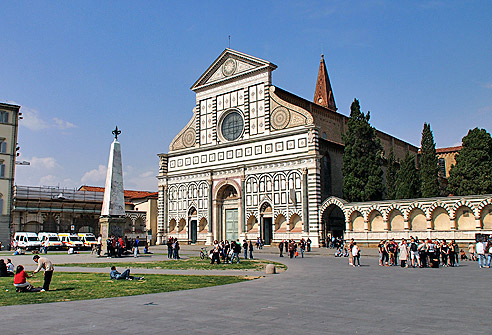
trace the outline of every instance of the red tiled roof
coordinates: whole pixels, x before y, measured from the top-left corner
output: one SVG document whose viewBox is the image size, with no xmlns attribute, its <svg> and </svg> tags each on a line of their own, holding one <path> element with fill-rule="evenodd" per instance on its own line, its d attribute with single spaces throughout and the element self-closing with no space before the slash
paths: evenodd
<svg viewBox="0 0 492 335">
<path fill-rule="evenodd" d="M 456 146 L 454 147 L 437 148 L 436 150 L 436 153 L 448 153 L 457 152 L 461 150 L 462 148 L 462 146 Z"/>
<path fill-rule="evenodd" d="M 138 198 L 143 198 L 147 197 L 156 196 L 158 195 L 158 192 L 139 191 L 129 190 L 124 190 L 124 194 L 125 198 L 131 198 L 129 199 Z M 105 188 L 103 187 L 99 187 L 83 185 L 78 190 L 85 191 L 100 192 L 104 192 Z"/>
</svg>

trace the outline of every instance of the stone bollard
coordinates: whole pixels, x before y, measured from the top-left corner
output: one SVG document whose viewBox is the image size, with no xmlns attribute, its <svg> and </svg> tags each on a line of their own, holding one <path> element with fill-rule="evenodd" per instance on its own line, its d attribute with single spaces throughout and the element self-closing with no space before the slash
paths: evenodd
<svg viewBox="0 0 492 335">
<path fill-rule="evenodd" d="M 266 274 L 276 274 L 276 268 L 274 264 L 267 264 L 266 267 Z"/>
</svg>

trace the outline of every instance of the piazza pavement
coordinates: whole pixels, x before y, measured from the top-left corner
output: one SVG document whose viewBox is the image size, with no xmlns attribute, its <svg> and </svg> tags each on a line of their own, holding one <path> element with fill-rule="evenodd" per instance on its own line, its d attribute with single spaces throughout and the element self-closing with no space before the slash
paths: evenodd
<svg viewBox="0 0 492 335">
<path fill-rule="evenodd" d="M 289 266 L 287 271 L 253 280 L 224 286 L 218 286 L 192 290 L 93 300 L 0 307 L 1 335 L 36 333 L 45 334 L 241 334 L 485 334 L 491 331 L 492 294 L 490 288 L 492 280 L 492 269 L 479 269 L 476 262 L 462 262 L 459 268 L 419 269 L 378 266 L 377 252 L 373 249 L 362 249 L 361 267 L 355 268 L 347 265 L 347 258 L 335 258 L 331 249 L 315 249 L 303 259 L 278 258 L 276 248 L 266 248 L 255 253 L 258 258 L 280 261 Z M 259 274 L 251 271 L 203 271 L 163 270 L 158 272 L 142 269 L 132 269 L 132 273 L 245 274 Z M 106 258 L 97 259 L 83 255 L 48 255 L 55 263 L 95 261 L 107 262 Z M 196 255 L 199 248 L 192 246 L 182 246 L 182 255 Z M 15 264 L 29 264 L 31 256 L 12 257 Z M 102 271 L 96 269 L 74 268 L 73 271 Z M 155 255 L 147 259 L 158 260 L 165 255 Z M 133 257 L 114 261 L 133 261 Z M 54 275 L 63 269 L 57 266 Z"/>
</svg>

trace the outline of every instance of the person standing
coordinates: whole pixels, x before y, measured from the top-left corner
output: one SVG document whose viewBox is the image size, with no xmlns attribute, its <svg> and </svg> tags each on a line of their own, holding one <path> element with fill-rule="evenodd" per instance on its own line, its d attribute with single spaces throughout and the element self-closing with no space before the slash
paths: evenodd
<svg viewBox="0 0 492 335">
<path fill-rule="evenodd" d="M 214 243 L 213 247 L 212 252 L 211 264 L 214 264 L 216 262 L 218 264 L 220 264 L 220 254 L 221 250 L 219 244 L 217 240 L 215 240 Z"/>
<path fill-rule="evenodd" d="M 311 252 L 311 244 L 312 242 L 308 236 L 308 239 L 306 240 L 307 252 Z"/>
<path fill-rule="evenodd" d="M 244 259 L 247 259 L 248 251 L 248 244 L 246 240 L 243 240 L 243 244 L 242 245 L 244 252 Z"/>
<path fill-rule="evenodd" d="M 481 239 L 479 239 L 475 247 L 475 251 L 478 257 L 478 260 L 479 268 L 483 268 L 486 266 L 485 253 L 485 246 Z"/>
<path fill-rule="evenodd" d="M 49 291 L 49 288 L 54 270 L 54 268 L 53 264 L 49 259 L 45 257 L 41 257 L 38 255 L 34 255 L 33 257 L 33 261 L 37 263 L 38 267 L 34 270 L 33 275 L 37 273 L 42 269 L 44 270 L 44 283 L 41 292 L 48 291 Z"/>
<path fill-rule="evenodd" d="M 351 255 L 353 259 L 353 267 L 358 266 L 360 266 L 360 250 L 356 242 L 353 242 L 351 251 Z M 357 262 L 357 266 L 356 264 Z"/>
<path fill-rule="evenodd" d="M 137 258 L 138 256 L 138 250 L 139 240 L 139 236 L 137 236 L 134 243 L 134 258 Z"/>
<path fill-rule="evenodd" d="M 408 267 L 407 265 L 408 251 L 408 247 L 407 243 L 405 239 L 403 239 L 401 243 L 399 245 L 399 258 L 401 267 Z"/>
<path fill-rule="evenodd" d="M 97 255 L 100 256 L 102 248 L 102 234 L 99 234 L 97 241 Z"/>
<path fill-rule="evenodd" d="M 250 259 L 253 259 L 253 249 L 254 249 L 253 245 L 251 241 L 249 241 L 249 255 Z"/>
<path fill-rule="evenodd" d="M 283 253 L 284 241 L 282 240 L 279 244 L 278 246 L 280 254 L 279 257 L 283 257 Z"/>
<path fill-rule="evenodd" d="M 459 266 L 459 254 L 460 252 L 459 247 L 455 240 L 452 240 L 450 246 L 450 256 L 451 266 Z"/>
</svg>

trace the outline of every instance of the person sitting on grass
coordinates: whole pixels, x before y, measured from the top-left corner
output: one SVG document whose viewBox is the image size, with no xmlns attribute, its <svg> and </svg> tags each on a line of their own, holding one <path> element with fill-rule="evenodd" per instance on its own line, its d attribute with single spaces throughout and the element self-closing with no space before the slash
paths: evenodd
<svg viewBox="0 0 492 335">
<path fill-rule="evenodd" d="M 142 280 L 145 278 L 143 277 L 138 277 L 130 276 L 130 269 L 126 269 L 123 273 L 121 273 L 117 271 L 115 266 L 112 266 L 111 268 L 110 275 L 111 279 L 118 280 L 123 280 L 121 279 L 130 280 Z"/>
<path fill-rule="evenodd" d="M 16 292 L 28 292 L 32 290 L 33 288 L 30 284 L 26 279 L 30 277 L 24 270 L 24 268 L 22 265 L 18 265 L 16 269 L 16 272 L 14 278 L 14 284 L 13 284 L 16 288 Z"/>
</svg>

